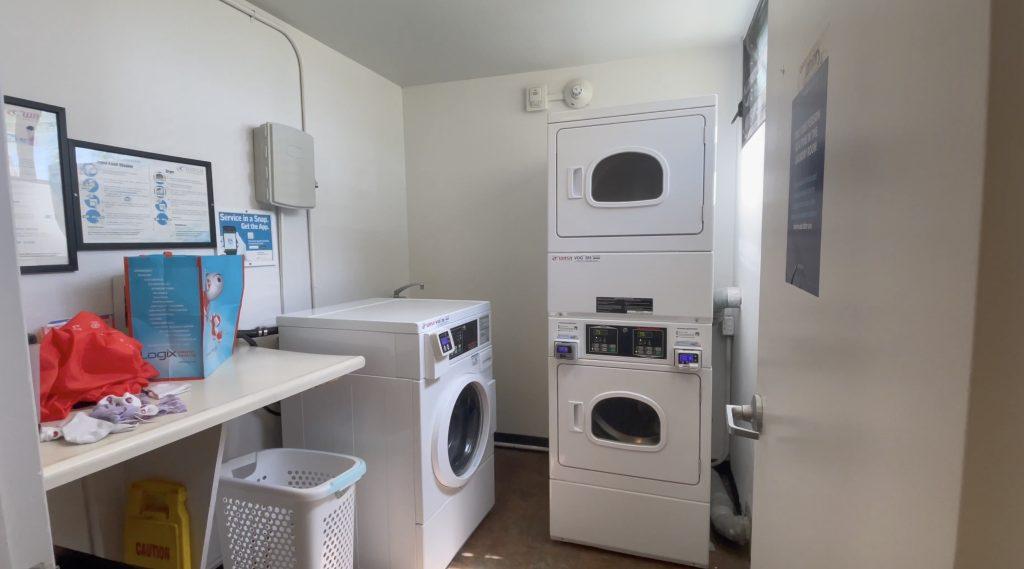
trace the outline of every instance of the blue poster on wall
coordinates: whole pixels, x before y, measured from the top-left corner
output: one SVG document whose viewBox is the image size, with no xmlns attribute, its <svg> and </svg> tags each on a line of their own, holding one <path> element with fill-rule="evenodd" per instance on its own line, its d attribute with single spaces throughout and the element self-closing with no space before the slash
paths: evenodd
<svg viewBox="0 0 1024 569">
<path fill-rule="evenodd" d="M 224 255 L 240 255 L 244 257 L 244 266 L 248 267 L 274 265 L 276 261 L 274 251 L 274 216 L 272 212 L 247 210 L 239 212 L 218 212 L 218 227 L 220 235 L 218 242 L 218 253 Z"/>
<path fill-rule="evenodd" d="M 811 76 L 792 104 L 792 113 L 786 275 L 787 282 L 815 296 L 819 296 L 825 154 L 828 63 L 826 58 Z"/>
</svg>

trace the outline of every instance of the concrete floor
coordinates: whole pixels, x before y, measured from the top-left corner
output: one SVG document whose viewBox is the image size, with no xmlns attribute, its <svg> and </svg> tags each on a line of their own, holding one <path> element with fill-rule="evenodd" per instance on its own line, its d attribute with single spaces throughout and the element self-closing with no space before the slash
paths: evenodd
<svg viewBox="0 0 1024 569">
<path fill-rule="evenodd" d="M 599 549 L 550 540 L 548 533 L 548 469 L 546 453 L 497 448 L 496 453 L 496 505 L 449 565 L 449 569 L 509 569 L 514 568 L 547 569 L 577 568 L 598 569 L 678 569 L 683 566 L 624 555 Z M 710 564 L 711 569 L 749 569 L 749 553 L 728 543 L 716 543 L 715 551 L 711 551 Z"/>
</svg>

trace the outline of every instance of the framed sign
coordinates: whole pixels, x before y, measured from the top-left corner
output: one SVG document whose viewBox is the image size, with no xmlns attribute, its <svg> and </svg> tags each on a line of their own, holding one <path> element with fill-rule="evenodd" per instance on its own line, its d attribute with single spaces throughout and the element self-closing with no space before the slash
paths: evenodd
<svg viewBox="0 0 1024 569">
<path fill-rule="evenodd" d="M 70 271 L 77 270 L 76 236 L 74 231 L 73 188 L 64 108 L 12 97 L 4 97 L 4 121 L 18 262 L 22 274 Z"/>
<path fill-rule="evenodd" d="M 74 201 L 79 250 L 194 248 L 215 248 L 216 237 L 211 164 L 208 162 L 145 152 L 86 142 L 70 140 L 74 163 Z"/>
</svg>

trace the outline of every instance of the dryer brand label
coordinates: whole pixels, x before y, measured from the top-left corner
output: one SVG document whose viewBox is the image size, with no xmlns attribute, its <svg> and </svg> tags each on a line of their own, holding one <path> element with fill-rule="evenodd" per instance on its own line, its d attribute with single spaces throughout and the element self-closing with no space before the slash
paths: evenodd
<svg viewBox="0 0 1024 569">
<path fill-rule="evenodd" d="M 562 263 L 592 263 L 601 262 L 601 255 L 585 254 L 578 255 L 551 255 L 551 262 Z"/>
<path fill-rule="evenodd" d="M 654 311 L 652 298 L 609 297 L 596 297 L 596 313 L 608 313 L 631 314 L 637 313 L 644 314 L 652 314 Z"/>
<path fill-rule="evenodd" d="M 699 338 L 700 334 L 699 330 L 695 328 L 678 328 L 676 331 L 676 339 L 692 339 Z"/>
</svg>

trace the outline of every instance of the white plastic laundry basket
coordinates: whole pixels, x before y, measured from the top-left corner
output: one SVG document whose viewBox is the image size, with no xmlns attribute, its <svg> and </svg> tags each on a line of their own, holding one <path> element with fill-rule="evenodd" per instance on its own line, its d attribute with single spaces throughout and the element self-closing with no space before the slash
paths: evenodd
<svg viewBox="0 0 1024 569">
<path fill-rule="evenodd" d="M 351 569 L 353 565 L 353 550 L 355 526 L 355 484 L 366 471 L 365 461 L 355 457 L 331 453 L 296 449 L 269 449 L 243 456 L 223 464 L 218 492 L 217 510 L 220 541 L 225 569 Z"/>
</svg>

